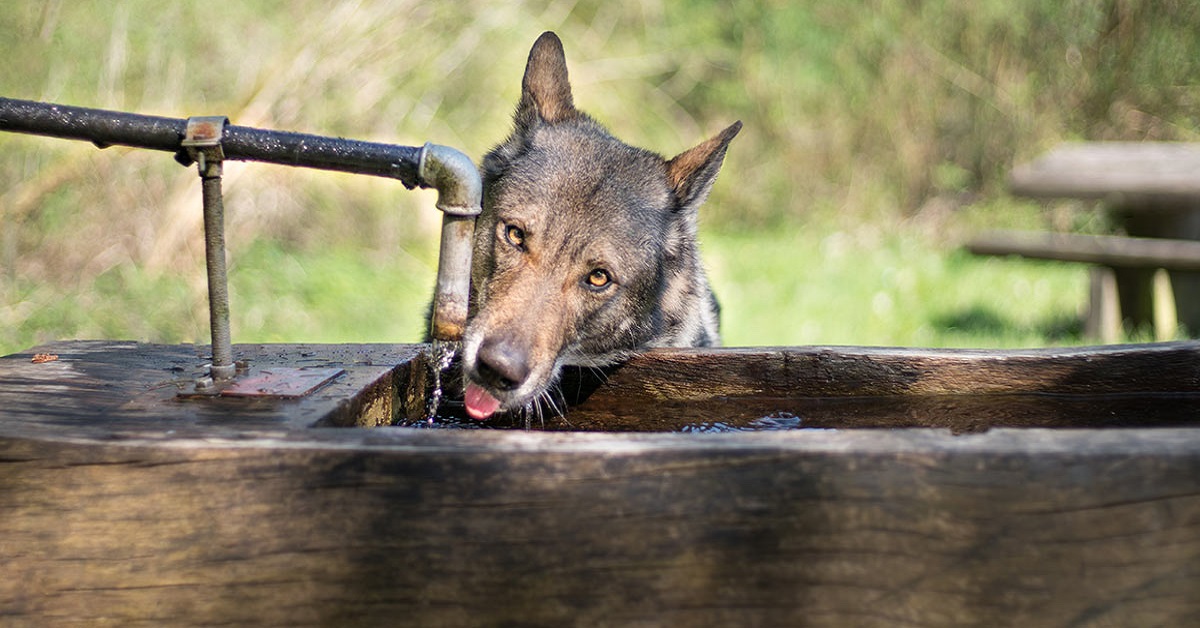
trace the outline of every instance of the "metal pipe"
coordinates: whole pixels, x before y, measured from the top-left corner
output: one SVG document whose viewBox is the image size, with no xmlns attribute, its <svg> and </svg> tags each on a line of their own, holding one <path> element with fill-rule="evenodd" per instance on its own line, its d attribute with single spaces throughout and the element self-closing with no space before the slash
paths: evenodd
<svg viewBox="0 0 1200 628">
<path fill-rule="evenodd" d="M 224 145 L 227 159 L 255 161 L 399 179 L 410 190 L 418 184 L 418 167 L 421 148 L 328 137 L 300 133 L 266 130 L 249 127 L 231 125 L 226 128 Z"/>
<path fill-rule="evenodd" d="M 452 148 L 428 143 L 419 148 L 237 126 L 224 123 L 219 137 L 220 159 L 255 161 L 395 178 L 411 189 L 418 186 L 438 190 L 437 208 L 444 212 L 437 282 L 431 322 L 431 334 L 436 340 L 460 340 L 467 321 L 474 220 L 481 210 L 482 186 L 479 172 L 469 157 Z M 117 145 L 173 152 L 184 166 L 203 159 L 204 154 L 186 143 L 190 119 L 176 119 L 5 98 L 0 98 L 0 130 L 88 141 L 102 148 Z M 219 241 L 214 230 L 211 244 L 220 246 L 220 256 L 213 251 L 210 258 L 210 315 L 213 320 L 214 346 L 214 368 L 218 363 L 218 329 L 228 336 L 228 300 L 211 292 L 214 285 L 224 286 L 224 237 L 222 228 Z M 212 183 L 206 178 L 205 191 L 212 189 L 215 203 L 220 204 L 220 174 Z M 206 191 L 206 228 L 209 223 L 209 198 Z M 219 256 L 220 276 L 211 275 Z M 213 217 L 222 215 L 223 207 L 214 207 Z M 218 325 L 221 309 L 225 323 Z"/>
<path fill-rule="evenodd" d="M 482 182 L 477 169 L 469 157 L 452 148 L 427 143 L 421 150 L 419 164 L 419 185 L 434 188 L 440 192 L 436 207 L 444 212 L 440 246 L 437 282 L 433 303 L 430 328 L 432 339 L 453 342 L 462 338 L 468 316 L 470 277 L 475 217 L 481 212 Z"/>
<path fill-rule="evenodd" d="M 417 186 L 421 147 L 402 146 L 240 126 L 227 125 L 222 142 L 225 160 L 255 161 L 399 179 L 409 189 Z M 29 101 L 0 97 L 0 130 L 88 141 L 102 148 L 118 145 L 171 152 L 185 165 L 192 164 L 192 157 L 179 151 L 186 132 L 187 120 Z"/>
<path fill-rule="evenodd" d="M 122 145 L 174 152 L 178 150 L 186 128 L 186 120 L 158 117 L 5 98 L 0 98 L 0 130 L 89 141 L 103 149 L 111 145 Z"/>
</svg>

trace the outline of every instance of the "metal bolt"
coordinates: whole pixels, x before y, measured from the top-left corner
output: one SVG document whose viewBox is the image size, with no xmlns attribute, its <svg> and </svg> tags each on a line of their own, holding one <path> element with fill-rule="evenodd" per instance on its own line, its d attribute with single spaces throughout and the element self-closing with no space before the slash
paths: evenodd
<svg viewBox="0 0 1200 628">
<path fill-rule="evenodd" d="M 209 374 L 215 380 L 231 380 L 236 371 L 232 356 L 229 300 L 225 252 L 224 215 L 221 185 L 223 153 L 221 142 L 227 118 L 221 117 L 194 117 L 188 119 L 185 136 L 181 145 L 197 163 L 202 185 L 206 256 L 213 361 Z"/>
</svg>

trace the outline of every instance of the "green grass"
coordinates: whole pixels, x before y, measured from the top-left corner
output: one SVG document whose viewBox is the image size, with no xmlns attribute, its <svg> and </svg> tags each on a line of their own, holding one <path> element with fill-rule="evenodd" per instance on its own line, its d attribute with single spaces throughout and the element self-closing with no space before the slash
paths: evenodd
<svg viewBox="0 0 1200 628">
<path fill-rule="evenodd" d="M 415 0 L 299 0 L 284 14 L 274 4 L 87 0 L 67 3 L 19 3 L 0 14 L 0 95 L 176 117 L 223 114 L 240 124 L 406 144 L 434 141 L 479 156 L 506 134 L 528 46 L 541 30 L 554 29 L 564 40 L 577 103 L 627 141 L 671 155 L 739 119 L 744 123 L 702 217 L 706 259 L 722 302 L 727 345 L 844 344 L 940 346 L 1031 346 L 1080 343 L 1078 314 L 1086 299 L 1082 267 L 966 257 L 957 245 L 979 228 L 1028 227 L 1103 233 L 1111 227 L 1095 208 L 1080 204 L 1032 205 L 1005 197 L 1006 178 L 1013 165 L 1066 140 L 1200 140 L 1200 32 L 1200 3 L 1177 0 L 938 0 L 914 4 L 869 0 L 768 3 L 740 0 L 426 3 Z M 56 338 L 128 338 L 167 342 L 206 342 L 207 322 L 196 175 L 160 154 L 0 133 L 0 354 Z M 238 341 L 412 341 L 418 339 L 436 261 L 437 216 L 430 193 L 408 193 L 397 182 L 258 165 L 229 164 L 226 179 L 234 337 Z"/>
<path fill-rule="evenodd" d="M 231 278 L 231 298 L 234 304 L 242 303 L 232 321 L 233 328 L 245 342 L 412 342 L 421 340 L 425 327 L 424 315 L 434 282 L 436 263 L 436 250 L 397 251 L 392 255 L 373 255 L 347 248 L 300 254 L 288 252 L 274 243 L 258 243 L 242 257 Z"/>
<path fill-rule="evenodd" d="M 706 238 L 705 244 L 723 308 L 726 345 L 791 345 L 838 344 L 949 347 L 1022 347 L 1083 343 L 1078 313 L 1086 300 L 1087 272 L 1082 267 L 1015 260 L 981 259 L 932 247 L 919 235 L 900 233 L 795 230 Z"/>
<path fill-rule="evenodd" d="M 304 253 L 286 250 L 276 242 L 257 242 L 237 256 L 230 269 L 231 325 L 235 342 L 416 342 L 423 335 L 423 319 L 436 268 L 436 250 L 400 251 L 385 258 L 345 247 Z M 0 355 L 56 339 L 113 338 L 175 343 L 188 342 L 207 344 L 209 340 L 206 286 L 202 266 L 185 275 L 153 275 L 134 266 L 123 266 L 104 272 L 89 285 L 49 286 L 17 281 L 9 283 L 0 308 Z"/>
</svg>

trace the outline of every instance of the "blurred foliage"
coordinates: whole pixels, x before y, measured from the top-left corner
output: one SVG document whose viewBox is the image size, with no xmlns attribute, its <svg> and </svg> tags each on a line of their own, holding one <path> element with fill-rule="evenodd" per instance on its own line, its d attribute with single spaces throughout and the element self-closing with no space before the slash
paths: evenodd
<svg viewBox="0 0 1200 628">
<path fill-rule="evenodd" d="M 989 262 L 946 253 L 971 225 L 1026 223 L 1093 229 L 1093 214 L 1072 206 L 1043 212 L 1004 196 L 1004 180 L 1012 165 L 1069 139 L 1200 140 L 1200 3 L 1184 0 L 679 1 L 606 2 L 598 0 L 430 3 L 413 0 L 256 2 L 51 1 L 16 3 L 0 12 L 0 95 L 174 117 L 225 114 L 236 124 L 408 144 L 434 141 L 479 156 L 507 133 L 527 48 L 541 30 L 556 30 L 565 42 L 577 103 L 631 143 L 674 155 L 738 118 L 746 122 L 704 213 L 705 236 L 732 343 L 858 342 L 939 344 L 1077 341 L 1029 323 L 1071 316 L 1082 295 L 1065 304 L 1056 296 L 1007 326 L 1019 334 L 999 338 L 984 324 L 976 335 L 946 335 L 982 305 L 946 297 L 969 293 L 954 282 L 1004 281 Z M 0 133 L 0 354 L 52 337 L 99 335 L 203 343 L 207 326 L 197 177 L 161 154 Z M 405 191 L 397 182 L 260 165 L 228 164 L 225 186 L 237 340 L 413 341 L 436 261 L 432 195 Z M 845 313 L 869 309 L 884 275 L 906 276 L 908 267 L 932 269 L 897 317 L 832 333 L 821 324 L 802 335 L 796 318 L 858 320 Z M 1081 294 L 1081 269 L 1004 265 L 1019 276 Z M 797 247 L 817 247 L 839 232 L 861 248 L 838 261 Z M 839 306 L 805 310 L 785 294 Z M 744 248 L 762 240 L 759 255 L 744 255 Z"/>
</svg>

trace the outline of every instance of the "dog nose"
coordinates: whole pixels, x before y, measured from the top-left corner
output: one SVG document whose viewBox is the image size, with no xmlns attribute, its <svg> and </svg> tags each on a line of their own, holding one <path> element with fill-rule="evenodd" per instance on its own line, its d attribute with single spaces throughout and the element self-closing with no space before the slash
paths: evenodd
<svg viewBox="0 0 1200 628">
<path fill-rule="evenodd" d="M 481 345 L 477 353 L 476 374 L 487 384 L 499 390 L 512 390 L 519 387 L 527 378 L 530 372 L 527 354 L 505 340 L 487 339 Z"/>
</svg>

